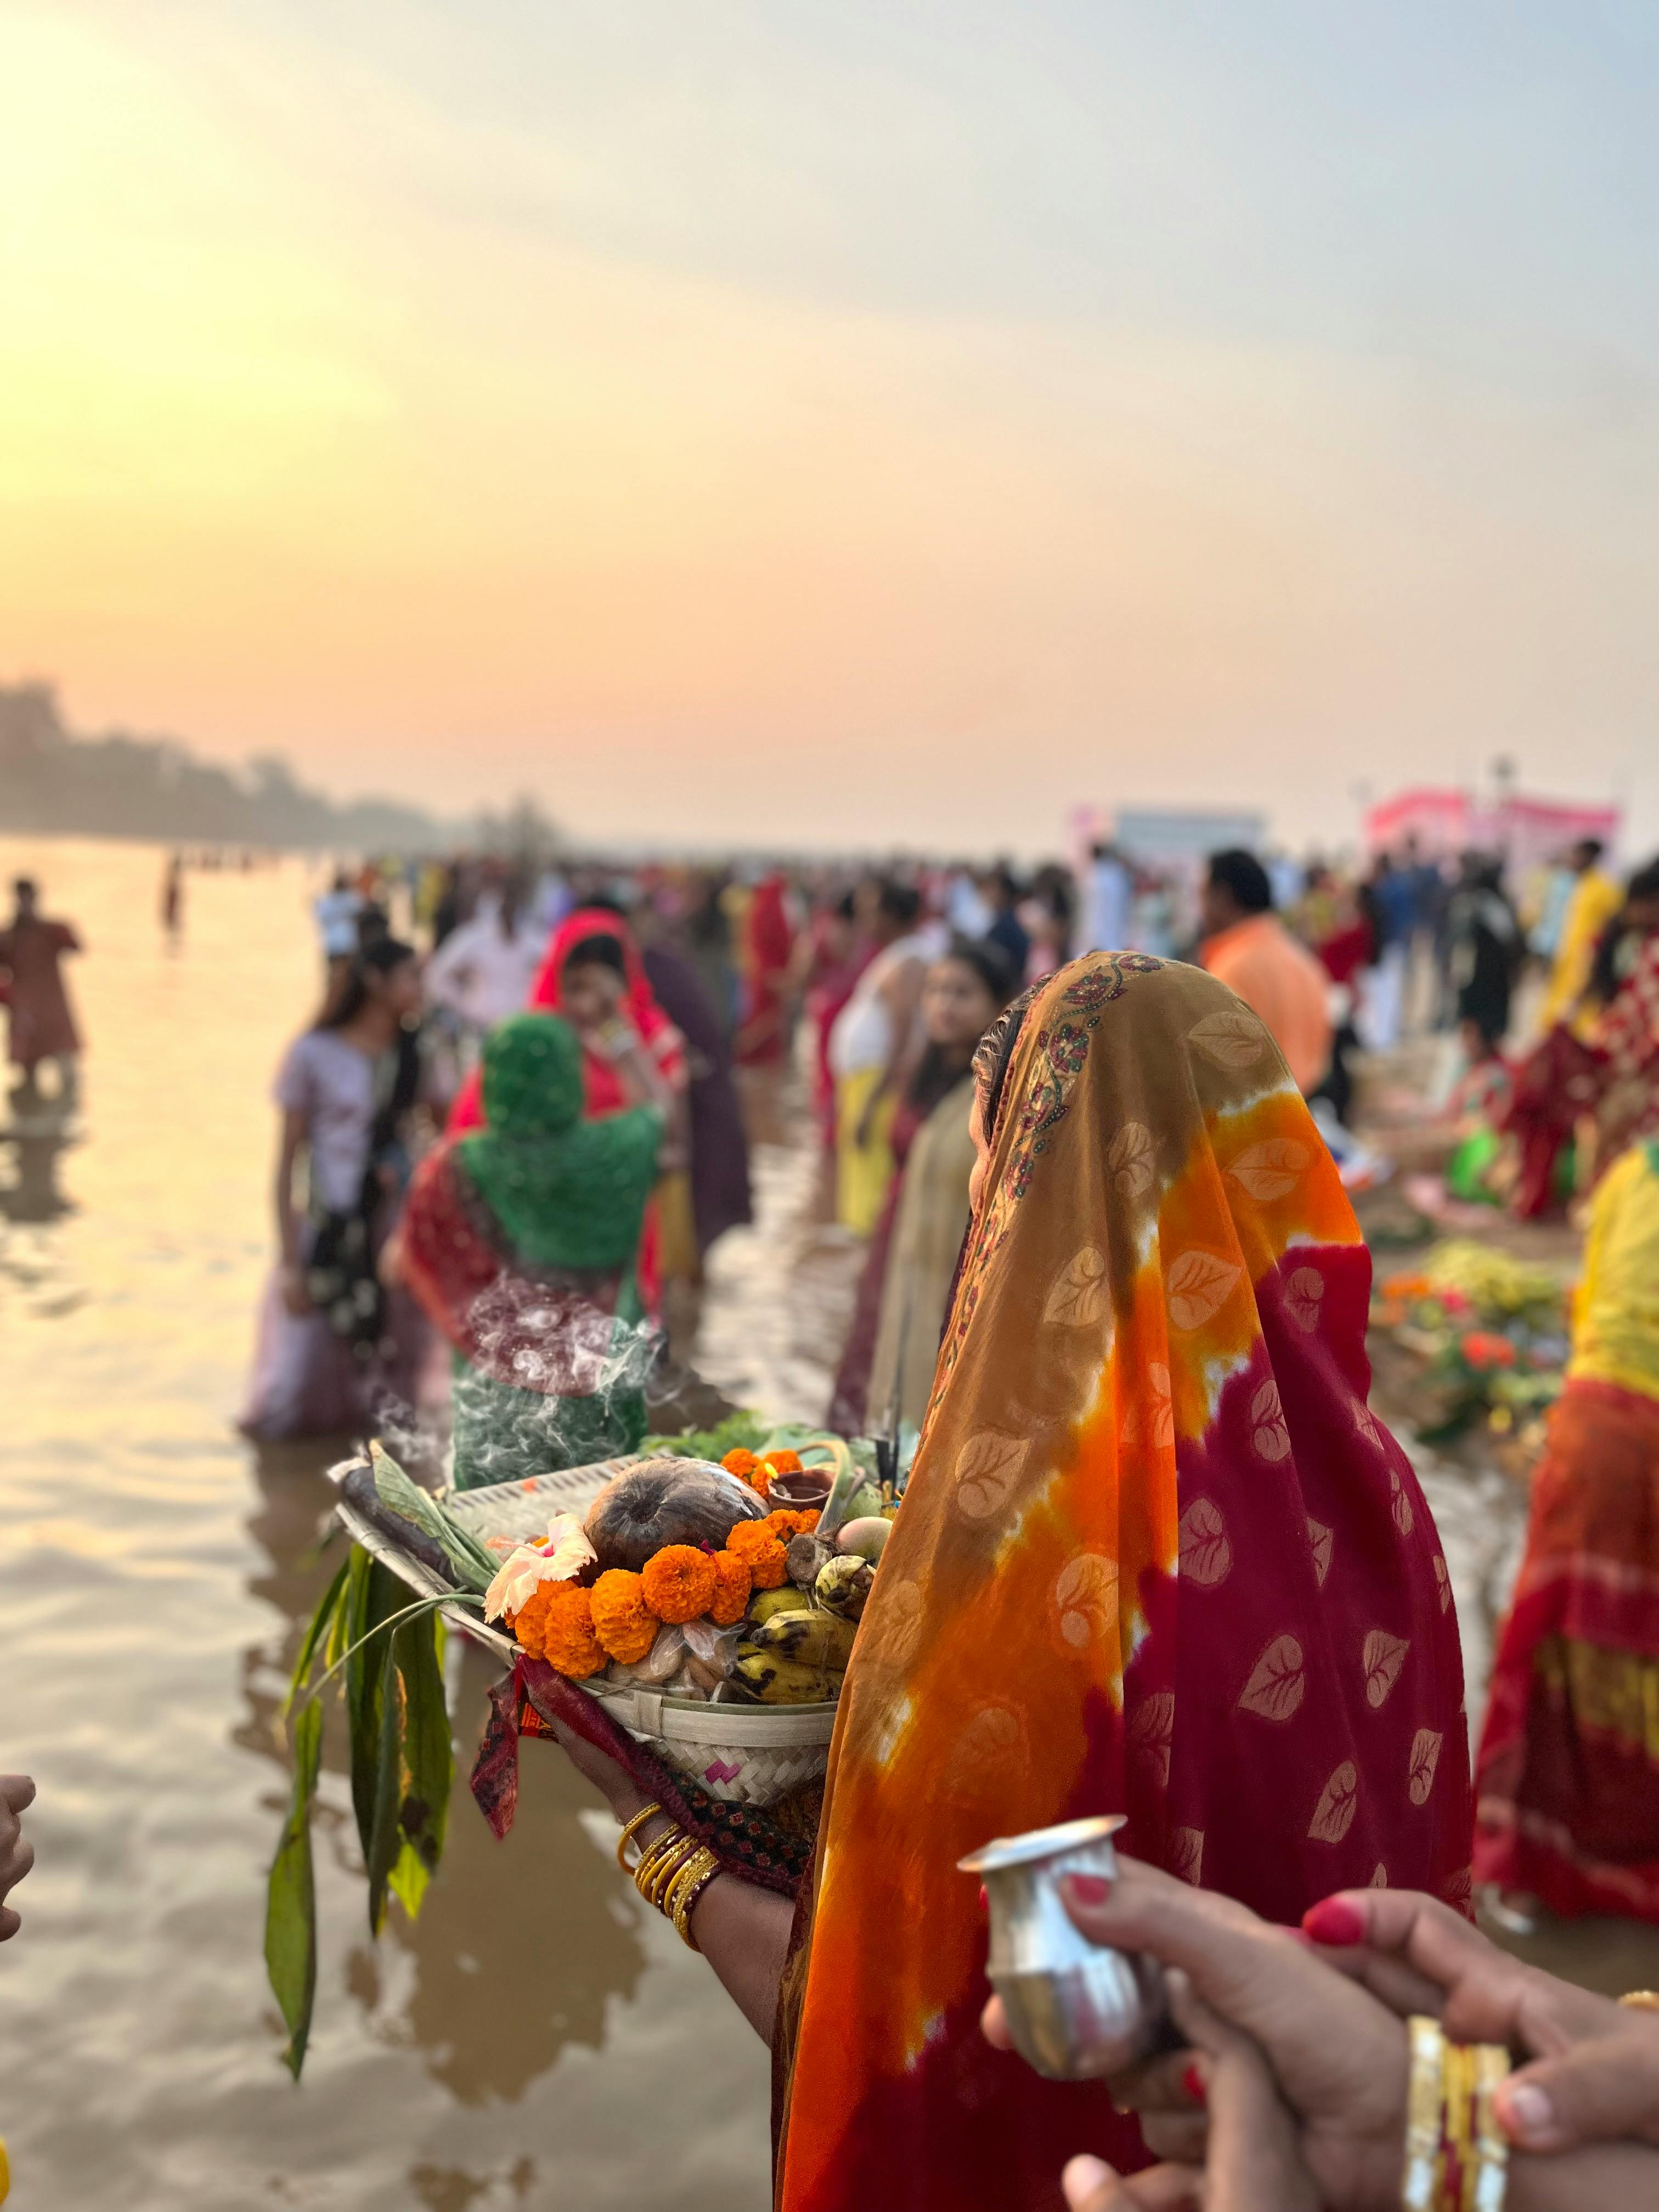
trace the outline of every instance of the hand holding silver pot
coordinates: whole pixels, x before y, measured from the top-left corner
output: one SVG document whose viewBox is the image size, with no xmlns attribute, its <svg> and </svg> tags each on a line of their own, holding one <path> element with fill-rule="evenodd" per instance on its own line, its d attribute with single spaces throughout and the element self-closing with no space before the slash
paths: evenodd
<svg viewBox="0 0 1659 2212">
<path fill-rule="evenodd" d="M 1065 1876 L 1085 1873 L 1115 1880 L 1119 1869 L 1112 1838 L 1124 1823 L 1122 1815 L 1079 1820 L 991 1842 L 958 1863 L 960 1871 L 978 1875 L 986 1889 L 990 1920 L 989 1980 L 1002 2000 L 1015 2048 L 1037 2072 L 1054 2079 L 1090 2079 L 1119 2073 L 1180 2039 L 1171 2027 L 1162 1968 L 1152 1959 L 1092 1944 L 1073 1925 L 1061 1900 L 1059 1884 Z"/>
</svg>

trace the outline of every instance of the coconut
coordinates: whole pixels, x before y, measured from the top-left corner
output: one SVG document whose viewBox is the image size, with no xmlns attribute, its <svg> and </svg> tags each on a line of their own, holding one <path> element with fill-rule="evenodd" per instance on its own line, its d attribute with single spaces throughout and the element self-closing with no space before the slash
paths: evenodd
<svg viewBox="0 0 1659 2212">
<path fill-rule="evenodd" d="M 742 1521 L 763 1518 L 769 1509 L 757 1492 L 716 1465 L 683 1458 L 665 1456 L 640 1462 L 608 1483 L 590 1504 L 582 1526 L 603 1569 L 623 1568 L 637 1571 L 659 1550 L 674 1544 L 722 1549 L 732 1527 Z"/>
</svg>

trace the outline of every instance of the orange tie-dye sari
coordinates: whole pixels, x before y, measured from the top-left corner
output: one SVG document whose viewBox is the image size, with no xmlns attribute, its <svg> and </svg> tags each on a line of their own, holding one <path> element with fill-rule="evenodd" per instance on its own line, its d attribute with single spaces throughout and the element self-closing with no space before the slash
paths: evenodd
<svg viewBox="0 0 1659 2212">
<path fill-rule="evenodd" d="M 1100 953 L 1064 969 L 1035 994 L 1014 1046 L 920 1453 L 858 1641 L 838 1720 L 811 1895 L 803 1902 L 780 2011 L 778 2199 L 785 2212 L 1012 2212 L 1060 2203 L 1060 2167 L 1082 2148 L 1135 2164 L 1139 2138 L 1100 2085 L 1047 2083 L 979 2036 L 986 1936 L 975 1887 L 954 1862 L 987 1838 L 1089 1814 L 1127 1813 L 1129 1851 L 1286 1922 L 1336 1887 L 1388 1881 L 1467 1900 L 1471 1807 L 1459 1644 L 1443 1559 L 1409 1462 L 1366 1407 L 1369 1258 L 1334 1167 L 1267 1030 L 1228 990 L 1193 967 Z"/>
</svg>

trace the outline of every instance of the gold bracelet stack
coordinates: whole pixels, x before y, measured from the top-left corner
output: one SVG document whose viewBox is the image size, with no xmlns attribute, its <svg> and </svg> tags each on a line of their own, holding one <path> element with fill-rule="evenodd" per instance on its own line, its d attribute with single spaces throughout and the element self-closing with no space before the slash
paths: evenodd
<svg viewBox="0 0 1659 2212">
<path fill-rule="evenodd" d="M 690 1926 L 690 1916 L 701 1895 L 721 1870 L 716 1856 L 687 1832 L 673 1825 L 640 1848 L 637 1857 L 630 1862 L 626 1856 L 627 1846 L 646 1823 L 663 1811 L 659 1804 L 648 1804 L 623 1827 L 617 1845 L 617 1866 L 631 1874 L 641 1895 L 671 1921 L 688 1948 L 699 1948 Z"/>
<path fill-rule="evenodd" d="M 1509 2071 L 1509 2054 L 1498 2045 L 1463 2045 L 1448 2042 L 1437 2020 L 1416 2015 L 1409 2021 L 1410 2051 L 1405 2154 L 1401 2194 L 1402 2212 L 1501 2212 L 1506 2189 L 1508 2144 L 1497 2122 L 1493 2094 Z"/>
</svg>

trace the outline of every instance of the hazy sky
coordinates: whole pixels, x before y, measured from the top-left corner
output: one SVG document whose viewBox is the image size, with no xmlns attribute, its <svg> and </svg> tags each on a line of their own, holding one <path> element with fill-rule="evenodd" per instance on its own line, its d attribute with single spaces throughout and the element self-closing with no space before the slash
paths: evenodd
<svg viewBox="0 0 1659 2212">
<path fill-rule="evenodd" d="M 1659 841 L 1659 20 L 1650 5 L 1152 0 L 0 0 L 0 677 L 55 676 L 76 725 L 167 730 L 223 757 L 279 747 L 332 789 L 395 789 L 456 811 L 527 787 L 588 835 L 1042 847 L 1079 800 L 1265 802 L 1287 836 L 1346 830 L 1355 786 L 1474 777 L 1502 750 L 1540 790 L 1634 798 L 1641 837 Z"/>
</svg>

